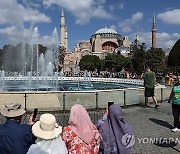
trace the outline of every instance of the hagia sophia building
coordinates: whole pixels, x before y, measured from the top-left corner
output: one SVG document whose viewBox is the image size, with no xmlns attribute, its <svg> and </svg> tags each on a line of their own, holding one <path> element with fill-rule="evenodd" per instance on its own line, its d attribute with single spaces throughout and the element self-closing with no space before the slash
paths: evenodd
<svg viewBox="0 0 180 154">
<path fill-rule="evenodd" d="M 76 45 L 73 52 L 68 52 L 68 36 L 67 29 L 65 23 L 65 18 L 63 8 L 61 13 L 60 30 L 60 45 L 65 47 L 66 49 L 66 54 L 64 60 L 63 72 L 74 72 L 77 67 L 82 57 L 86 55 L 95 55 L 99 57 L 101 59 L 105 59 L 106 55 L 109 53 L 114 53 L 120 52 L 123 56 L 127 56 L 130 51 L 130 42 L 128 36 L 123 37 L 114 30 L 110 28 L 106 27 L 102 28 L 98 30 L 91 36 L 90 40 L 84 41 L 81 42 Z M 153 37 L 156 39 L 155 37 L 156 33 L 155 20 L 153 20 L 154 24 L 152 31 L 152 39 Z M 155 43 L 156 43 L 156 40 L 151 41 Z M 153 47 L 156 45 L 152 46 Z"/>
</svg>

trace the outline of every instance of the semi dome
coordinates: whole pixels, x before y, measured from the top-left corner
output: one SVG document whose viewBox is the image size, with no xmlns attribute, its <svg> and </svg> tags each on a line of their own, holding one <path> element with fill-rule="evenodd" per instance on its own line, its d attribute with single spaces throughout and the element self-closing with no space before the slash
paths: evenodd
<svg viewBox="0 0 180 154">
<path fill-rule="evenodd" d="M 95 34 L 102 34 L 107 33 L 114 34 L 118 34 L 116 31 L 110 28 L 104 27 L 106 28 L 104 28 L 97 30 Z"/>
<path fill-rule="evenodd" d="M 130 53 L 130 48 L 125 46 L 122 46 L 118 48 L 117 47 L 115 51 L 117 52 L 126 53 Z"/>
</svg>

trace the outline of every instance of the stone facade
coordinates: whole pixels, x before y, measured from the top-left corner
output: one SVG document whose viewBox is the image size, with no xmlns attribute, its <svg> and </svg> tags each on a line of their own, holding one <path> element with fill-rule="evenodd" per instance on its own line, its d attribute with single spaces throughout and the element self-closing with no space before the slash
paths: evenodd
<svg viewBox="0 0 180 154">
<path fill-rule="evenodd" d="M 72 53 L 67 53 L 64 60 L 64 72 L 74 72 L 75 69 L 79 64 L 81 58 L 86 55 L 95 55 L 99 57 L 101 59 L 105 59 L 105 58 L 108 53 L 112 53 L 117 52 L 116 50 L 120 47 L 126 47 L 125 49 L 129 50 L 130 45 L 128 37 L 123 37 L 114 30 L 110 28 L 105 27 L 105 28 L 100 29 L 93 34 L 90 39 L 89 41 L 83 41 L 77 44 Z"/>
</svg>

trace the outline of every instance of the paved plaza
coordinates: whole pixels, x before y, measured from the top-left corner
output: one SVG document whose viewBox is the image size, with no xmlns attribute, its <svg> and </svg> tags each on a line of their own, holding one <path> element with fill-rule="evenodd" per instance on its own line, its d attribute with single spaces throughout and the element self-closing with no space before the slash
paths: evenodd
<svg viewBox="0 0 180 154">
<path fill-rule="evenodd" d="M 171 109 L 171 105 L 166 102 L 162 102 L 164 103 L 160 103 L 160 108 L 155 110 L 154 105 L 155 104 L 151 104 L 152 108 L 132 107 L 131 107 L 127 109 L 123 109 L 124 115 L 124 119 L 125 117 L 126 121 L 132 124 L 134 128 L 135 134 L 135 144 L 132 150 L 132 154 L 168 154 L 172 153 L 173 154 L 180 153 L 180 132 L 171 132 L 171 128 L 173 127 L 173 119 Z"/>
<path fill-rule="evenodd" d="M 146 108 L 139 106 L 130 106 L 126 108 L 123 109 L 123 112 L 125 120 L 129 123 L 133 125 L 135 134 L 135 143 L 132 149 L 132 154 L 168 154 L 172 153 L 173 154 L 180 153 L 180 132 L 171 132 L 171 129 L 173 125 L 173 119 L 171 109 L 171 105 L 166 102 L 162 102 L 164 103 L 160 103 L 160 108 L 155 110 L 154 105 L 155 104 L 151 104 L 152 108 Z M 65 113 L 53 112 L 55 115 L 60 125 L 64 126 L 67 124 L 68 116 L 69 118 L 69 113 Z M 103 110 L 98 110 L 100 111 L 89 111 L 89 114 L 92 119 L 94 123 L 102 116 L 104 112 Z M 27 115 L 24 119 L 24 124 L 27 120 L 29 115 Z M 1 115 L 0 122 L 1 124 L 4 120 L 4 119 Z"/>
</svg>

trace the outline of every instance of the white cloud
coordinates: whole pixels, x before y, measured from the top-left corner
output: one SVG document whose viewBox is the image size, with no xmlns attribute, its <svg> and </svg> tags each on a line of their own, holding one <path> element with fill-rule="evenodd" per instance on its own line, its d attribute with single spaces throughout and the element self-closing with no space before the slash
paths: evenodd
<svg viewBox="0 0 180 154">
<path fill-rule="evenodd" d="M 109 4 L 108 9 L 111 10 L 112 13 L 115 9 L 115 6 L 114 5 L 110 5 Z"/>
<path fill-rule="evenodd" d="M 122 3 L 118 3 L 120 4 L 113 4 L 108 6 L 108 9 L 112 12 L 116 10 L 116 9 L 121 10 L 125 9 L 124 8 L 124 4 Z"/>
<path fill-rule="evenodd" d="M 132 31 L 132 27 L 139 21 L 142 19 L 143 19 L 143 13 L 142 12 L 138 12 L 134 14 L 133 14 L 130 19 L 127 19 L 123 21 L 119 22 L 119 24 L 118 24 L 120 28 L 121 31 L 124 32 L 131 32 Z"/>
<path fill-rule="evenodd" d="M 23 24 L 25 22 L 31 22 L 35 23 L 46 22 L 50 22 L 50 18 L 45 15 L 44 13 L 41 13 L 37 10 L 35 10 L 29 7 L 26 8 L 22 5 L 17 3 L 16 0 L 10 0 L 6 1 L 0 1 L 0 24 Z"/>
<path fill-rule="evenodd" d="M 174 10 L 163 12 L 165 13 L 161 13 L 157 15 L 157 18 L 161 20 L 165 23 L 175 25 L 180 26 L 180 9 L 174 9 Z"/>
<path fill-rule="evenodd" d="M 40 40 L 40 42 L 39 43 L 45 46 L 50 47 L 55 45 L 59 45 L 59 40 L 57 30 L 55 27 L 54 29 L 51 36 L 44 36 L 38 40 Z"/>
<path fill-rule="evenodd" d="M 38 3 L 42 0 L 37 0 L 34 2 L 31 0 L 22 0 L 22 4 L 26 7 L 40 8 L 40 3 Z"/>
<path fill-rule="evenodd" d="M 166 49 L 170 47 L 174 47 L 173 46 L 180 37 L 180 34 L 176 33 L 168 34 L 170 33 L 161 32 L 163 33 L 157 33 L 156 38 L 157 39 L 156 43 L 157 48 L 161 48 L 165 50 Z M 152 33 L 150 32 L 139 32 L 138 34 L 139 42 L 141 43 L 145 43 L 148 50 L 152 45 L 152 36 L 151 38 Z M 131 40 L 134 40 L 135 38 L 136 33 L 135 35 L 135 33 L 130 36 Z"/>
<path fill-rule="evenodd" d="M 116 25 L 112 25 L 109 27 L 117 31 L 117 29 Z"/>
<path fill-rule="evenodd" d="M 0 29 L 0 34 L 2 34 L 6 36 L 8 40 L 8 41 L 10 44 L 14 44 L 14 45 L 18 43 L 23 41 L 28 42 L 30 41 L 31 32 L 30 28 L 29 30 L 24 28 L 23 26 L 9 26 L 11 27 L 7 27 L 3 29 Z"/>
<path fill-rule="evenodd" d="M 7 38 L 9 43 L 15 45 L 18 43 L 23 42 L 30 43 L 28 44 L 34 43 L 38 43 L 43 45 L 49 47 L 55 44 L 59 43 L 58 35 L 57 33 L 57 29 L 55 28 L 51 36 L 40 36 L 40 35 L 38 31 L 38 28 L 36 33 L 34 32 L 32 27 L 31 27 L 28 29 L 27 29 L 22 26 L 12 26 L 1 29 L 0 30 L 0 34 L 6 35 Z"/>
<path fill-rule="evenodd" d="M 122 3 L 121 2 L 118 6 L 119 9 L 123 10 L 124 8 L 124 4 Z"/>
<path fill-rule="evenodd" d="M 105 5 L 106 0 L 71 0 L 42 0 L 42 3 L 47 7 L 49 7 L 53 5 L 54 4 L 58 5 L 69 11 L 75 16 L 76 20 L 76 24 L 85 24 L 89 22 L 91 18 L 96 17 L 94 18 L 109 19 L 113 19 L 113 17 L 111 13 L 107 10 L 104 7 L 104 3 Z"/>
<path fill-rule="evenodd" d="M 135 23 L 143 18 L 143 13 L 142 12 L 138 12 L 134 14 L 133 14 L 131 18 L 131 21 Z"/>
<path fill-rule="evenodd" d="M 45 15 L 46 14 L 40 13 L 39 12 L 39 11 L 31 9 L 31 8 L 27 9 L 25 10 L 27 11 L 23 10 L 22 9 L 23 16 L 23 20 L 26 22 L 40 23 L 41 22 L 50 22 L 50 18 Z"/>
<path fill-rule="evenodd" d="M 180 34 L 176 33 L 169 34 L 164 32 L 162 33 L 157 33 L 157 46 L 161 47 L 165 49 L 169 48 L 167 47 L 172 47 L 175 43 L 180 37 Z"/>
<path fill-rule="evenodd" d="M 0 33 L 3 38 L 9 42 L 7 43 L 14 44 L 14 45 L 20 42 L 28 42 L 32 41 L 32 28 L 28 29 L 24 28 L 24 24 L 27 23 L 33 23 L 50 22 L 50 17 L 49 17 L 35 9 L 31 8 L 30 6 L 34 5 L 35 8 L 37 5 L 35 6 L 34 3 L 27 3 L 31 1 L 27 0 L 23 0 L 25 1 L 22 3 L 26 3 L 26 7 L 21 4 L 17 3 L 17 1 L 15 0 L 11 0 L 3 1 L 1 0 L 0 3 Z"/>
</svg>

